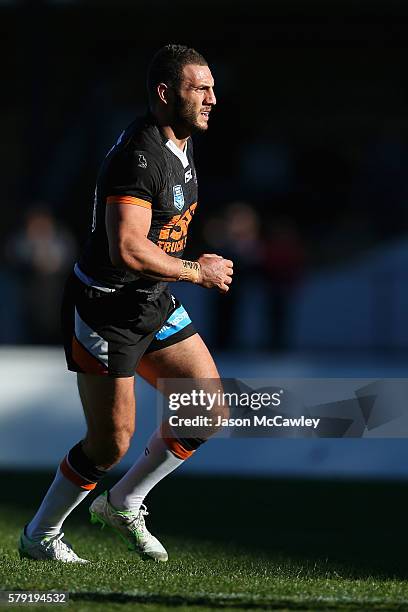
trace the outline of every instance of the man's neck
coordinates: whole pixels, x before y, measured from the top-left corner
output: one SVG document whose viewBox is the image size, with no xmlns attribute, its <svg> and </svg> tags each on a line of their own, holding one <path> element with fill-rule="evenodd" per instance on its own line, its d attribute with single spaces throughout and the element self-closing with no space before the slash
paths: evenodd
<svg viewBox="0 0 408 612">
<path fill-rule="evenodd" d="M 191 134 L 185 132 L 186 130 L 173 125 L 169 122 L 169 119 L 158 112 L 150 111 L 150 115 L 154 120 L 157 125 L 165 137 L 173 142 L 180 150 L 184 151 L 187 141 Z"/>
<path fill-rule="evenodd" d="M 180 150 L 184 151 L 189 136 L 182 136 L 174 131 L 173 127 L 169 125 L 160 125 L 160 128 L 163 134 L 177 146 Z"/>
</svg>

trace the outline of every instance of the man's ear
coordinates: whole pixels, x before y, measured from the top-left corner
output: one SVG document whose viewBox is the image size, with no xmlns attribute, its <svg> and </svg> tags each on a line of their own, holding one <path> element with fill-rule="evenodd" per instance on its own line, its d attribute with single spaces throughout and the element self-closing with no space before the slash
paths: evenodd
<svg viewBox="0 0 408 612">
<path fill-rule="evenodd" d="M 161 102 L 167 105 L 169 101 L 169 97 L 170 91 L 168 87 L 165 83 L 159 83 L 157 86 L 157 91 L 159 98 Z"/>
</svg>

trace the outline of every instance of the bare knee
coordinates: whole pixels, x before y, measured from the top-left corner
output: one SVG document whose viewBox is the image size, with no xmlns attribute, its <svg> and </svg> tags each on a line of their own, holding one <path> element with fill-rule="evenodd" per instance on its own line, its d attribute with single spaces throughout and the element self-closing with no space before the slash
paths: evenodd
<svg viewBox="0 0 408 612">
<path fill-rule="evenodd" d="M 223 394 L 223 386 L 221 380 L 218 378 L 213 378 L 200 381 L 200 385 L 208 398 L 211 398 L 213 403 L 208 403 L 206 406 L 206 411 L 210 409 L 209 413 L 212 418 L 212 423 L 217 423 L 224 419 L 228 419 L 230 415 L 229 405 Z M 210 399 L 207 401 L 210 402 Z"/>
<path fill-rule="evenodd" d="M 133 428 L 131 429 L 127 427 L 123 427 L 120 429 L 115 431 L 110 437 L 109 443 L 105 447 L 104 453 L 105 457 L 105 461 L 111 467 L 120 461 L 128 451 L 133 434 Z"/>
<path fill-rule="evenodd" d="M 96 465 L 104 469 L 108 469 L 119 463 L 129 449 L 130 443 L 134 432 L 132 427 L 128 426 L 124 426 L 111 431 L 104 432 L 100 431 L 96 433 L 88 432 L 83 445 L 84 452 Z"/>
<path fill-rule="evenodd" d="M 223 419 L 228 419 L 230 416 L 230 410 L 229 406 L 226 402 L 223 402 L 215 404 L 212 412 L 212 416 L 214 420 Z"/>
</svg>

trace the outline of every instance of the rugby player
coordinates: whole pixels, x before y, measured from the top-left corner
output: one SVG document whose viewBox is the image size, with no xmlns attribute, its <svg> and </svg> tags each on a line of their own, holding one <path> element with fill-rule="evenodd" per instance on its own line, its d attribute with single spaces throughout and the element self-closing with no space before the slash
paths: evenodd
<svg viewBox="0 0 408 612">
<path fill-rule="evenodd" d="M 233 263 L 219 255 L 203 254 L 196 262 L 182 259 L 189 227 L 197 207 L 197 180 L 193 157 L 192 133 L 206 131 L 216 101 L 213 77 L 206 61 L 196 50 L 179 45 L 167 45 L 158 51 L 150 63 L 147 79 L 150 110 L 145 117 L 132 123 L 121 135 L 104 160 L 97 180 L 91 233 L 84 251 L 67 283 L 62 306 L 64 340 L 68 369 L 77 373 L 78 386 L 87 424 L 86 436 L 70 449 L 59 466 L 55 477 L 38 511 L 21 534 L 19 549 L 21 557 L 85 563 L 63 538 L 62 526 L 65 519 L 127 451 L 134 431 L 135 415 L 134 375 L 136 371 L 154 386 L 159 378 L 220 378 L 216 366 L 204 342 L 196 332 L 187 312 L 168 289 L 168 282 L 186 281 L 227 293 L 232 279 Z M 144 498 L 158 482 L 182 464 L 205 440 L 201 438 L 180 439 L 161 428 L 152 435 L 142 456 L 112 488 L 95 499 L 90 507 L 92 521 L 110 526 L 124 539 L 130 549 L 158 561 L 167 561 L 168 555 L 164 547 L 146 528 Z"/>
</svg>

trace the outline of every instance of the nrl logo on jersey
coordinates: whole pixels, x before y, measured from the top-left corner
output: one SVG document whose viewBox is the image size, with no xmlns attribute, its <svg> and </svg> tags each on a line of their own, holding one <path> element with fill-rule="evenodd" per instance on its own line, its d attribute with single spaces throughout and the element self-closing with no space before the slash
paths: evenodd
<svg viewBox="0 0 408 612">
<path fill-rule="evenodd" d="M 173 202 L 175 207 L 180 211 L 183 209 L 185 201 L 184 200 L 184 196 L 183 192 L 182 187 L 181 185 L 175 185 L 173 188 Z"/>
<path fill-rule="evenodd" d="M 147 161 L 144 155 L 139 153 L 138 156 L 138 167 L 143 168 L 147 168 Z"/>
</svg>

